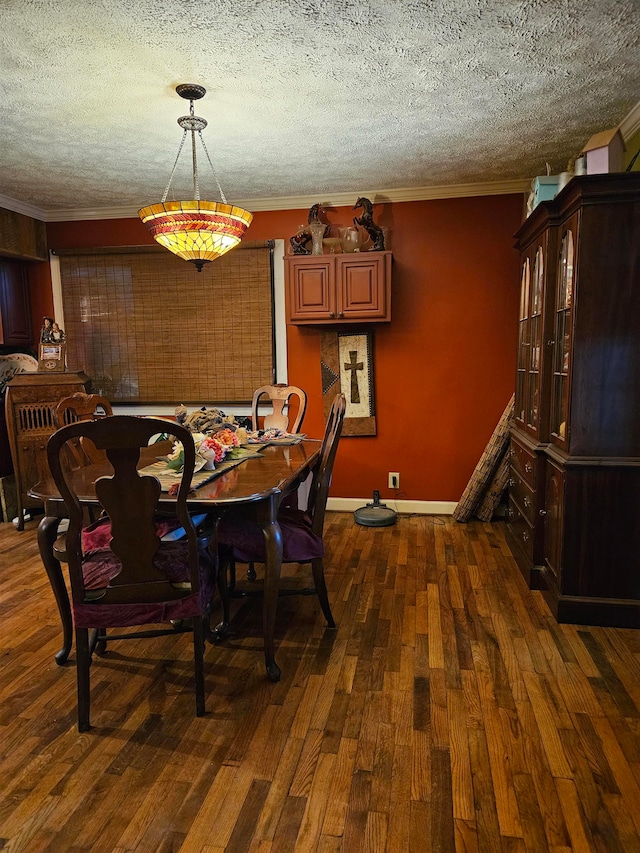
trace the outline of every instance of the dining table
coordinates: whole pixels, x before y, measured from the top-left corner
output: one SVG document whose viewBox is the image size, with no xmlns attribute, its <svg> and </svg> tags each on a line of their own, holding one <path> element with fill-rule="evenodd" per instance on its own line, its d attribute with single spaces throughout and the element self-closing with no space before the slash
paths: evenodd
<svg viewBox="0 0 640 853">
<path fill-rule="evenodd" d="M 283 499 L 298 488 L 319 461 L 321 441 L 305 438 L 292 444 L 271 443 L 253 448 L 258 451 L 235 466 L 212 473 L 212 478 L 189 492 L 188 506 L 191 513 L 207 513 L 218 519 L 228 512 L 239 512 L 255 520 L 261 528 L 265 537 L 266 559 L 264 570 L 263 621 L 264 650 L 266 671 L 270 681 L 279 681 L 280 669 L 275 661 L 274 638 L 282 561 L 282 539 L 278 518 L 278 510 Z M 56 602 L 62 626 L 63 646 L 54 656 L 58 665 L 66 663 L 72 648 L 73 624 L 69 594 L 61 564 L 54 549 L 62 519 L 67 517 L 66 507 L 53 478 L 41 481 L 28 490 L 30 496 L 44 503 L 44 515 L 38 526 L 38 544 L 40 553 Z M 82 504 L 88 507 L 98 506 L 95 489 L 96 480 L 113 472 L 107 459 L 75 469 L 72 474 L 74 488 Z M 154 462 L 163 451 L 161 445 L 152 445 L 141 452 L 138 468 L 145 467 Z M 170 513 L 176 498 L 163 491 L 159 508 Z"/>
</svg>

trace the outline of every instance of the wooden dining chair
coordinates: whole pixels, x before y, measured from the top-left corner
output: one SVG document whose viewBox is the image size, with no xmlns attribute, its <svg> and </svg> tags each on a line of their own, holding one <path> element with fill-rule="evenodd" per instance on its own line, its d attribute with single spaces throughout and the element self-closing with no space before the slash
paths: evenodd
<svg viewBox="0 0 640 853">
<path fill-rule="evenodd" d="M 51 474 L 65 503 L 69 519 L 66 554 L 71 585 L 71 595 L 77 652 L 78 730 L 87 731 L 90 726 L 90 689 L 89 676 L 92 653 L 98 640 L 103 646 L 117 640 L 177 633 L 170 623 L 163 629 L 107 634 L 108 629 L 187 621 L 193 636 L 196 706 L 198 717 L 205 712 L 203 661 L 204 635 L 216 580 L 216 558 L 209 551 L 210 539 L 198 535 L 187 508 L 187 498 L 195 463 L 195 446 L 190 432 L 177 423 L 129 416 L 113 416 L 91 421 L 79 421 L 64 426 L 50 437 L 47 450 Z M 167 432 L 184 446 L 184 465 L 175 502 L 175 514 L 184 531 L 184 537 L 178 541 L 162 542 L 157 523 L 161 487 L 157 478 L 137 472 L 141 450 L 160 432 Z M 75 481 L 85 484 L 78 472 L 71 471 L 65 461 L 67 445 L 82 437 L 89 438 L 97 450 L 105 453 L 113 469 L 113 475 L 101 477 L 95 482 L 95 497 L 110 520 L 108 541 L 87 543 L 83 535 L 83 500 L 76 490 Z"/>
<path fill-rule="evenodd" d="M 260 405 L 269 402 L 272 411 L 264 416 L 262 424 L 263 429 L 278 429 L 294 434 L 300 431 L 306 411 L 307 401 L 306 392 L 298 386 L 281 384 L 263 386 L 255 390 L 252 401 L 252 429 L 257 432 L 260 421 Z M 247 579 L 254 582 L 257 576 L 254 565 L 250 561 L 247 572 Z M 298 497 L 297 492 L 288 497 L 287 502 L 291 507 L 298 507 Z M 232 568 L 231 575 L 232 583 L 236 582 Z M 291 411 L 291 400 L 295 401 L 293 413 Z"/>
<path fill-rule="evenodd" d="M 54 423 L 57 428 L 79 421 L 95 420 L 113 415 L 111 404 L 105 397 L 95 394 L 78 392 L 61 399 L 54 410 Z M 76 468 L 98 460 L 98 453 L 86 442 L 81 439 L 75 444 L 69 443 L 68 454 L 71 462 Z"/>
<path fill-rule="evenodd" d="M 252 428 L 255 432 L 259 427 L 259 412 L 261 401 L 264 405 L 264 398 L 268 398 L 272 411 L 264 416 L 263 423 L 263 430 L 273 428 L 292 433 L 299 433 L 306 412 L 307 396 L 305 392 L 297 386 L 280 384 L 262 386 L 254 392 L 252 402 Z M 291 414 L 291 402 L 292 398 L 298 403 L 292 418 Z"/>
<path fill-rule="evenodd" d="M 277 514 L 282 536 L 283 556 L 282 563 L 311 563 L 314 583 L 314 591 L 317 595 L 328 626 L 335 627 L 335 622 L 331 611 L 324 574 L 324 553 L 323 530 L 326 507 L 339 440 L 342 430 L 346 407 L 345 395 L 339 393 L 334 399 L 327 420 L 318 462 L 313 473 L 307 509 L 303 510 L 283 505 Z M 227 577 L 235 575 L 235 563 L 264 563 L 266 557 L 264 535 L 257 523 L 239 514 L 230 513 L 221 518 L 217 535 L 218 541 L 221 579 L 225 582 L 219 584 L 223 602 L 223 620 L 216 628 L 216 636 L 221 637 L 227 632 L 229 621 L 229 588 Z M 292 594 L 292 590 L 282 590 L 281 594 Z M 250 595 L 256 593 L 246 591 L 240 595 Z M 298 590 L 304 594 L 308 590 Z"/>
</svg>

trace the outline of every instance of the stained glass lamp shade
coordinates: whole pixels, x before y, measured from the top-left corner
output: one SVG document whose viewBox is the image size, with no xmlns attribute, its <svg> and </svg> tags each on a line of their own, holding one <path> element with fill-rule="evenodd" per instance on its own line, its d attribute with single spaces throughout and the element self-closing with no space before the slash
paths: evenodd
<svg viewBox="0 0 640 853">
<path fill-rule="evenodd" d="M 169 181 L 161 202 L 141 208 L 138 213 L 141 219 L 157 242 L 179 257 L 192 262 L 200 272 L 204 264 L 219 257 L 235 247 L 241 240 L 253 217 L 251 213 L 240 207 L 228 204 L 215 173 L 201 132 L 207 124 L 206 120 L 194 115 L 193 100 L 202 97 L 205 93 L 204 88 L 195 84 L 182 84 L 175 89 L 180 96 L 190 100 L 190 115 L 179 118 L 178 122 L 184 131 L 183 136 Z M 166 201 L 176 167 L 187 133 L 191 133 L 193 166 L 194 199 L 185 201 Z M 214 174 L 222 202 L 216 202 L 200 200 L 195 139 L 197 132 Z"/>
</svg>

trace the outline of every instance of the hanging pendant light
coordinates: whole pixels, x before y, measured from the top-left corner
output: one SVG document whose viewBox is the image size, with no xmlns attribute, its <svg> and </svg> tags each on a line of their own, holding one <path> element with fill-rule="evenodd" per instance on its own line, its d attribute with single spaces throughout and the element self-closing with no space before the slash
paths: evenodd
<svg viewBox="0 0 640 853">
<path fill-rule="evenodd" d="M 228 204 L 219 182 L 201 132 L 208 125 L 205 119 L 194 115 L 194 101 L 203 97 L 206 92 L 205 88 L 196 84 L 181 84 L 175 88 L 179 96 L 190 101 L 190 114 L 177 119 L 184 132 L 167 186 L 160 203 L 150 205 L 139 209 L 138 214 L 157 242 L 178 256 L 193 263 L 200 273 L 204 264 L 219 257 L 235 247 L 241 240 L 253 217 L 251 213 L 240 207 Z M 166 201 L 185 140 L 189 132 L 191 136 L 194 199 L 183 201 Z M 201 201 L 200 197 L 195 138 L 196 131 L 213 172 L 222 202 Z"/>
</svg>

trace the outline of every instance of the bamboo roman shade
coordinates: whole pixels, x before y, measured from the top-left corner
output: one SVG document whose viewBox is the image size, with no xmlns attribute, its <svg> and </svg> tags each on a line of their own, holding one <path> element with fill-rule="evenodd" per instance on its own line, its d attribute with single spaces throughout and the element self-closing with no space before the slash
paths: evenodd
<svg viewBox="0 0 640 853">
<path fill-rule="evenodd" d="M 273 382 L 274 361 L 272 243 L 245 243 L 197 273 L 191 265 L 157 247 L 95 250 L 59 253 L 68 365 L 69 370 L 83 370 L 93 379 L 93 390 L 114 402 L 174 403 L 249 402 L 256 387 Z"/>
</svg>

